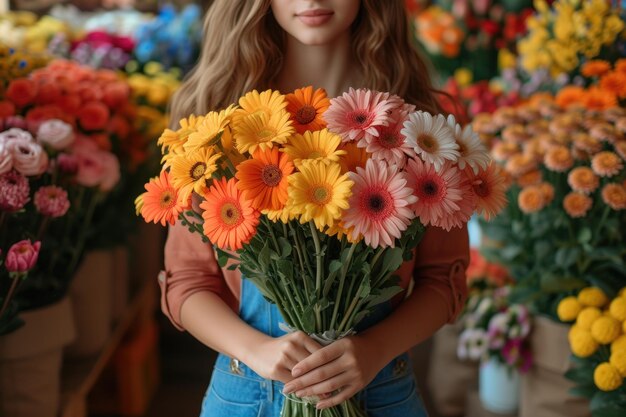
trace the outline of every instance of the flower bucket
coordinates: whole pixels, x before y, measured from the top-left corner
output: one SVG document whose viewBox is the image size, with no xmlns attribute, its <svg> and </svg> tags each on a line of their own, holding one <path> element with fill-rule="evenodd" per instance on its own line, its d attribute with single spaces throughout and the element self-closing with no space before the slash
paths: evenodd
<svg viewBox="0 0 626 417">
<path fill-rule="evenodd" d="M 520 375 L 518 369 L 512 369 L 494 359 L 485 360 L 481 365 L 479 375 L 479 394 L 482 405 L 487 410 L 494 413 L 503 414 L 512 414 L 518 409 L 519 403 L 521 384 Z"/>
<path fill-rule="evenodd" d="M 68 296 L 53 305 L 21 313 L 20 317 L 25 323 L 22 327 L 11 333 L 0 337 L 0 415 L 14 417 L 56 417 L 60 406 L 60 383 L 63 348 L 75 338 L 75 332 L 71 304 Z"/>
<path fill-rule="evenodd" d="M 571 354 L 568 344 L 567 337 L 569 326 L 555 322 L 545 317 L 538 316 L 533 318 L 533 330 L 530 337 L 531 347 L 533 354 L 534 364 L 529 371 L 522 378 L 521 400 L 519 417 L 590 417 L 589 403 L 586 399 L 575 397 L 567 392 L 575 385 L 563 376 L 570 366 L 569 359 Z"/>
<path fill-rule="evenodd" d="M 73 356 L 89 356 L 97 354 L 104 346 L 111 331 L 112 318 L 111 313 L 112 305 L 111 298 L 113 267 L 114 258 L 111 251 L 99 250 L 86 253 L 82 263 L 78 269 L 70 288 L 70 296 L 72 300 L 72 304 L 77 336 L 75 342 L 67 347 L 67 353 Z"/>
</svg>

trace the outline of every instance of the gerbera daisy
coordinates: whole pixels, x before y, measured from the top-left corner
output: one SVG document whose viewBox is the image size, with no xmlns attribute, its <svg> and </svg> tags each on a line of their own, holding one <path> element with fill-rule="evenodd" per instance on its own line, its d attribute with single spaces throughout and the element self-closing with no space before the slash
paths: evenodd
<svg viewBox="0 0 626 417">
<path fill-rule="evenodd" d="M 626 59 L 623 58 L 618 60 L 614 63 L 614 66 L 615 70 L 619 72 L 626 73 Z"/>
<path fill-rule="evenodd" d="M 295 90 L 294 92 L 285 96 L 287 103 L 286 109 L 290 114 L 293 125 L 297 132 L 301 134 L 308 130 L 314 131 L 322 129 L 326 127 L 326 123 L 322 116 L 330 105 L 330 101 L 327 96 L 326 92 L 323 88 L 319 88 L 314 91 L 312 85 L 304 88 Z"/>
<path fill-rule="evenodd" d="M 408 112 L 394 110 L 390 116 L 391 119 L 389 125 L 376 127 L 378 134 L 377 136 L 370 136 L 361 140 L 357 143 L 359 147 L 364 147 L 368 153 L 371 153 L 373 159 L 383 160 L 391 164 L 395 164 L 400 168 L 404 167 L 407 161 L 407 155 L 413 155 L 413 148 L 406 140 L 405 136 L 401 132 L 404 123 L 408 117 Z"/>
<path fill-rule="evenodd" d="M 378 132 L 375 127 L 389 125 L 389 114 L 393 109 L 401 106 L 402 102 L 398 100 L 396 96 L 391 96 L 387 93 L 377 92 L 372 90 L 351 88 L 340 97 L 331 99 L 329 108 L 323 116 L 327 123 L 330 131 L 339 134 L 344 142 L 361 139 L 367 136 L 377 136 Z"/>
<path fill-rule="evenodd" d="M 621 184 L 613 183 L 609 183 L 604 186 L 602 190 L 602 198 L 605 203 L 614 210 L 622 210 L 626 209 L 626 188 Z"/>
<path fill-rule="evenodd" d="M 409 161 L 406 170 L 407 174 L 408 186 L 413 189 L 417 200 L 412 207 L 423 225 L 433 224 L 445 214 L 451 213 L 459 210 L 458 203 L 462 197 L 462 192 L 460 188 L 462 178 L 457 168 L 452 166 L 448 163 L 443 165 L 441 169 L 435 169 L 434 165 L 416 158 Z"/>
<path fill-rule="evenodd" d="M 405 122 L 402 132 L 406 137 L 407 141 L 421 157 L 424 160 L 434 165 L 435 170 L 440 170 L 446 160 L 454 162 L 460 157 L 459 146 L 455 141 L 454 132 L 448 125 L 443 115 L 439 114 L 434 116 L 426 112 L 418 111 L 409 115 L 409 120 Z"/>
<path fill-rule="evenodd" d="M 188 203 L 193 191 L 201 195 L 205 193 L 207 187 L 207 183 L 211 180 L 212 175 L 217 168 L 217 162 L 222 155 L 221 153 L 215 153 L 213 147 L 201 147 L 194 151 L 188 152 L 175 156 L 169 161 L 170 167 L 170 176 L 171 182 L 178 190 L 181 201 Z"/>
<path fill-rule="evenodd" d="M 598 175 L 602 177 L 611 177 L 618 174 L 621 170 L 623 168 L 623 164 L 618 155 L 613 152 L 608 151 L 604 151 L 598 153 L 592 158 L 591 165 L 594 172 Z"/>
<path fill-rule="evenodd" d="M 179 121 L 180 128 L 175 131 L 168 129 L 166 129 L 156 143 L 162 147 L 163 154 L 168 150 L 176 149 L 182 147 L 187 142 L 189 135 L 196 131 L 198 126 L 204 121 L 204 116 L 198 116 L 192 115 L 187 118 L 184 118 Z"/>
<path fill-rule="evenodd" d="M 469 178 L 473 191 L 476 196 L 476 200 L 477 212 L 485 217 L 486 220 L 489 220 L 497 215 L 507 203 L 505 193 L 507 186 L 505 182 L 505 177 L 493 161 L 486 169 L 480 171 L 476 174 L 466 169 L 465 171 Z"/>
<path fill-rule="evenodd" d="M 256 229 L 259 222 L 260 213 L 252 207 L 251 201 L 246 199 L 241 191 L 237 189 L 235 177 L 228 180 L 224 178 L 215 181 L 204 196 L 205 200 L 200 205 L 204 221 L 203 228 L 204 233 L 210 241 L 222 249 L 237 250 L 242 248 L 244 244 L 249 243 L 256 233 Z"/>
<path fill-rule="evenodd" d="M 147 193 L 145 192 L 136 197 L 134 201 L 135 208 L 135 212 L 137 216 L 140 216 L 144 205 L 144 198 Z"/>
<path fill-rule="evenodd" d="M 219 112 L 213 111 L 208 113 L 202 122 L 196 126 L 196 131 L 190 134 L 188 140 L 184 146 L 186 151 L 191 151 L 208 146 L 215 145 L 214 141 L 218 136 L 231 135 L 229 125 L 232 115 L 236 108 L 232 105 L 227 108 Z"/>
<path fill-rule="evenodd" d="M 261 210 L 261 214 L 268 216 L 266 217 L 273 222 L 278 222 L 287 223 L 291 220 L 295 219 L 294 213 L 288 205 L 287 205 L 281 209 L 277 210 Z"/>
<path fill-rule="evenodd" d="M 599 184 L 599 179 L 589 167 L 582 167 L 582 166 L 573 169 L 568 175 L 568 183 L 573 190 L 577 192 L 585 194 L 589 194 L 593 192 L 598 188 Z"/>
<path fill-rule="evenodd" d="M 534 158 L 532 158 L 529 154 L 523 153 L 519 153 L 514 155 L 511 155 L 505 165 L 505 169 L 512 175 L 516 177 L 520 176 L 537 168 L 537 164 Z"/>
<path fill-rule="evenodd" d="M 345 228 L 344 222 L 341 220 L 337 220 L 334 224 L 326 229 L 324 233 L 329 236 L 336 236 L 337 240 L 342 240 L 345 235 L 348 242 L 353 243 L 357 243 L 364 238 L 363 236 L 358 234 L 355 235 L 354 230 L 354 226 L 349 229 Z"/>
<path fill-rule="evenodd" d="M 544 163 L 547 168 L 553 171 L 558 172 L 564 172 L 568 170 L 573 165 L 574 161 L 570 151 L 567 147 L 561 146 L 555 146 L 547 150 L 544 159 Z"/>
<path fill-rule="evenodd" d="M 257 148 L 264 149 L 272 148 L 274 143 L 279 144 L 285 143 L 294 132 L 294 130 L 289 119 L 289 114 L 285 111 L 274 113 L 270 118 L 263 112 L 240 119 L 235 125 L 234 130 L 234 137 L 237 148 L 240 153 L 248 152 L 252 154 Z"/>
<path fill-rule="evenodd" d="M 407 187 L 407 181 L 403 173 L 398 172 L 397 167 L 389 166 L 384 161 L 374 160 L 368 160 L 365 169 L 357 168 L 357 173 L 350 173 L 350 177 L 354 182 L 349 203 L 350 207 L 343 216 L 344 228 L 349 229 L 353 228 L 351 235 L 363 235 L 366 244 L 374 248 L 380 247 L 395 246 L 395 239 L 400 238 L 402 233 L 408 226 L 415 215 L 410 206 L 417 201 L 412 189 Z"/>
<path fill-rule="evenodd" d="M 472 130 L 472 126 L 468 125 L 463 128 L 456 121 L 454 115 L 449 115 L 447 119 L 448 126 L 453 130 L 454 136 L 458 149 L 460 155 L 458 159 L 457 164 L 460 169 L 464 169 L 467 165 L 476 173 L 480 168 L 485 169 L 489 163 L 490 158 L 485 147 L 476 133 Z"/>
<path fill-rule="evenodd" d="M 610 91 L 603 90 L 598 87 L 590 87 L 585 94 L 583 99 L 583 103 L 586 108 L 590 110 L 604 110 L 609 108 L 618 106 L 618 103 L 616 94 Z"/>
<path fill-rule="evenodd" d="M 164 226 L 168 223 L 174 226 L 179 214 L 188 206 L 180 200 L 177 189 L 171 184 L 170 177 L 167 171 L 161 171 L 160 176 L 152 179 L 145 185 L 146 193 L 143 194 L 143 205 L 141 213 L 146 222 L 160 223 Z"/>
<path fill-rule="evenodd" d="M 280 94 L 280 92 L 272 90 L 267 90 L 260 93 L 256 90 L 249 92 L 239 99 L 239 109 L 236 110 L 233 115 L 233 120 L 236 124 L 242 119 L 250 115 L 255 115 L 264 114 L 269 120 L 275 114 L 282 114 L 286 113 L 287 102 L 284 95 Z"/>
<path fill-rule="evenodd" d="M 500 141 L 495 143 L 492 148 L 491 153 L 494 159 L 499 162 L 504 162 L 514 155 L 520 152 L 521 150 L 519 145 L 514 143 L 504 142 Z"/>
<path fill-rule="evenodd" d="M 541 171 L 539 169 L 535 169 L 521 175 L 517 179 L 517 184 L 521 187 L 525 187 L 527 186 L 539 184 L 543 179 Z"/>
<path fill-rule="evenodd" d="M 584 217 L 587 213 L 591 207 L 593 202 L 591 198 L 583 194 L 575 192 L 572 192 L 565 196 L 563 202 L 563 206 L 566 212 L 569 216 L 573 218 L 577 218 Z"/>
<path fill-rule="evenodd" d="M 342 144 L 339 149 L 345 151 L 345 154 L 341 155 L 339 163 L 341 164 L 342 173 L 351 172 L 356 172 L 356 168 L 359 167 L 364 168 L 368 159 L 371 157 L 364 148 L 359 148 L 356 142 L 348 142 Z"/>
<path fill-rule="evenodd" d="M 253 154 L 252 158 L 241 162 L 237 167 L 237 172 L 235 176 L 239 180 L 237 186 L 252 203 L 253 207 L 258 210 L 280 210 L 285 206 L 287 199 L 288 176 L 293 172 L 294 167 L 288 156 L 283 153 L 279 152 L 278 147 L 264 150 L 259 149 Z"/>
<path fill-rule="evenodd" d="M 458 171 L 462 178 L 459 187 L 461 194 L 461 199 L 455 203 L 459 206 L 459 210 L 450 213 L 446 213 L 440 218 L 433 223 L 434 226 L 442 228 L 449 232 L 454 227 L 461 227 L 470 220 L 476 208 L 477 197 L 472 188 L 472 185 L 466 171 L 470 171 L 469 168 L 464 171 Z"/>
<path fill-rule="evenodd" d="M 317 228 L 321 231 L 326 227 L 330 226 L 341 217 L 343 210 L 348 209 L 348 199 L 351 194 L 351 189 L 353 182 L 349 179 L 348 174 L 341 174 L 340 166 L 334 163 L 327 165 L 321 162 L 314 161 L 300 166 L 300 171 L 289 176 L 289 186 L 288 191 L 293 215 L 300 215 L 300 222 L 304 223 L 313 220 Z"/>
<path fill-rule="evenodd" d="M 328 164 L 339 161 L 341 155 L 345 155 L 345 151 L 337 150 L 341 143 L 341 138 L 327 129 L 316 131 L 306 131 L 304 135 L 296 134 L 290 137 L 282 150 L 290 156 L 297 168 L 305 161 L 320 161 Z"/>
<path fill-rule="evenodd" d="M 614 94 L 620 98 L 626 98 L 626 73 L 623 73 L 615 71 L 608 74 L 602 77 L 600 81 L 600 87 L 604 90 L 608 91 Z"/>
<path fill-rule="evenodd" d="M 590 60 L 582 65 L 581 69 L 581 73 L 586 77 L 597 77 L 601 76 L 607 72 L 611 70 L 611 64 L 604 60 Z"/>
<path fill-rule="evenodd" d="M 524 187 L 520 192 L 518 196 L 518 204 L 522 212 L 529 214 L 539 211 L 544 208 L 546 204 L 545 197 L 543 191 L 539 185 L 533 185 L 535 186 Z"/>
<path fill-rule="evenodd" d="M 582 103 L 585 97 L 585 90 L 581 87 L 572 85 L 564 87 L 557 93 L 555 100 L 556 104 L 563 108 L 566 108 L 573 104 L 577 104 Z"/>
</svg>

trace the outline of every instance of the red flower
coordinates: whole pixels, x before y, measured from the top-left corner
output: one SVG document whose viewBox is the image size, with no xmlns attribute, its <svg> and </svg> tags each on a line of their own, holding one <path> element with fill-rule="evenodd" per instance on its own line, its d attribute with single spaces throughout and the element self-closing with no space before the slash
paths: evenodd
<svg viewBox="0 0 626 417">
<path fill-rule="evenodd" d="M 103 100 L 105 104 L 111 108 L 115 108 L 120 105 L 127 101 L 130 93 L 130 89 L 128 84 L 123 82 L 116 82 L 105 85 L 103 89 Z"/>
<path fill-rule="evenodd" d="M 37 85 L 31 80 L 25 78 L 21 78 L 12 81 L 9 85 L 6 92 L 6 97 L 18 106 L 22 107 L 32 103 L 37 95 Z"/>
<path fill-rule="evenodd" d="M 12 102 L 8 101 L 0 101 L 0 119 L 12 116 L 14 116 L 16 111 L 15 106 Z"/>
<path fill-rule="evenodd" d="M 61 94 L 61 90 L 58 85 L 46 82 L 41 84 L 40 82 L 37 94 L 36 101 L 39 104 L 48 104 L 56 102 L 60 98 Z"/>
<path fill-rule="evenodd" d="M 125 139 L 128 137 L 131 128 L 129 124 L 126 119 L 121 116 L 116 114 L 112 116 L 108 124 L 107 130 L 112 133 L 116 135 L 120 139 Z"/>
<path fill-rule="evenodd" d="M 489 20 L 485 20 L 481 22 L 481 30 L 491 36 L 494 36 L 499 33 L 500 29 L 500 27 L 496 22 Z"/>
<path fill-rule="evenodd" d="M 70 115 L 75 116 L 78 112 L 81 106 L 81 101 L 79 97 L 75 95 L 63 95 L 58 99 L 56 104 L 65 112 Z"/>
<path fill-rule="evenodd" d="M 97 101 L 87 102 L 79 111 L 78 116 L 80 126 L 86 130 L 97 130 L 102 129 L 106 126 L 110 116 L 108 108 L 103 104 Z"/>
</svg>

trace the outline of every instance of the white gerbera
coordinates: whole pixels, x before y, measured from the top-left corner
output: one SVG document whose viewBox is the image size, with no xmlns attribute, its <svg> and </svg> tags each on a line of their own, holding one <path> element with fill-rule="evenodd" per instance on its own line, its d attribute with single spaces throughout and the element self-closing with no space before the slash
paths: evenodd
<svg viewBox="0 0 626 417">
<path fill-rule="evenodd" d="M 447 159 L 455 163 L 460 156 L 459 147 L 454 138 L 454 131 L 447 125 L 446 120 L 443 115 L 439 114 L 434 116 L 427 112 L 417 111 L 409 115 L 409 119 L 404 123 L 404 127 L 401 132 L 405 136 L 407 141 L 421 157 L 424 161 L 429 162 L 439 171 Z"/>
<path fill-rule="evenodd" d="M 469 124 L 463 128 L 456 121 L 454 115 L 449 115 L 447 121 L 448 126 L 453 130 L 455 140 L 458 146 L 460 155 L 457 162 L 460 169 L 465 169 L 466 165 L 471 167 L 476 175 L 480 169 L 486 169 L 490 160 L 486 147 L 482 143 L 478 135 L 473 130 Z"/>
</svg>

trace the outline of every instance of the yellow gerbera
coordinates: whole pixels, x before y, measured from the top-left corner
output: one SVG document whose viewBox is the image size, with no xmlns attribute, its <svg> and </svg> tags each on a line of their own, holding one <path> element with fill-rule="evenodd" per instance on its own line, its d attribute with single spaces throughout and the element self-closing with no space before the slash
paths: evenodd
<svg viewBox="0 0 626 417">
<path fill-rule="evenodd" d="M 207 183 L 211 178 L 217 167 L 216 162 L 223 155 L 220 153 L 215 153 L 213 147 L 204 147 L 195 151 L 175 156 L 170 162 L 171 166 L 171 179 L 174 186 L 178 189 L 181 200 L 186 203 L 191 197 L 193 191 L 202 195 L 207 191 Z"/>
<path fill-rule="evenodd" d="M 161 160 L 161 164 L 163 165 L 163 170 L 167 170 L 171 167 L 171 163 L 174 158 L 180 155 L 184 155 L 185 153 L 184 148 L 181 146 L 173 148 L 172 148 L 167 151 L 163 156 Z"/>
<path fill-rule="evenodd" d="M 235 106 L 232 105 L 227 108 L 218 112 L 213 111 L 208 113 L 205 117 L 202 123 L 198 125 L 195 132 L 189 135 L 188 141 L 186 142 L 184 146 L 187 151 L 192 151 L 208 145 L 220 134 L 223 136 L 227 136 L 231 135 L 229 125 L 232 115 L 235 110 Z"/>
<path fill-rule="evenodd" d="M 267 90 L 260 93 L 256 90 L 253 90 L 239 99 L 239 104 L 240 108 L 236 110 L 233 116 L 233 121 L 237 123 L 247 116 L 255 114 L 265 114 L 268 118 L 277 113 L 286 112 L 287 102 L 284 95 L 281 94 L 277 91 Z"/>
<path fill-rule="evenodd" d="M 332 162 L 339 162 L 340 156 L 346 154 L 346 151 L 337 150 L 341 143 L 341 136 L 331 133 L 327 128 L 319 131 L 306 131 L 304 135 L 296 134 L 289 138 L 284 147 L 284 152 L 290 156 L 297 168 L 305 161 L 320 161 L 329 164 Z"/>
<path fill-rule="evenodd" d="M 267 218 L 273 222 L 287 223 L 297 217 L 289 205 L 288 203 L 284 208 L 277 210 L 262 210 L 261 213 L 267 216 Z"/>
<path fill-rule="evenodd" d="M 263 150 L 272 148 L 274 143 L 280 144 L 285 143 L 294 132 L 294 130 L 289 119 L 289 115 L 285 110 L 269 117 L 264 113 L 249 115 L 237 122 L 234 127 L 234 136 L 236 147 L 240 153 L 248 152 L 252 155 L 258 147 Z"/>
<path fill-rule="evenodd" d="M 321 231 L 326 227 L 330 227 L 341 217 L 342 211 L 348 209 L 348 199 L 351 195 L 351 188 L 354 182 L 349 179 L 348 174 L 341 174 L 340 164 L 332 163 L 328 165 L 319 161 L 313 161 L 300 167 L 300 172 L 293 174 L 289 177 L 289 187 L 288 191 L 291 202 L 292 212 L 296 215 L 300 215 L 300 222 L 304 223 L 313 220 L 317 228 Z"/>
<path fill-rule="evenodd" d="M 179 121 L 180 128 L 176 131 L 166 129 L 158 140 L 158 145 L 161 146 L 164 154 L 168 150 L 181 147 L 185 144 L 192 133 L 196 132 L 197 128 L 204 120 L 204 116 L 198 116 L 192 115 L 187 118 L 184 118 Z"/>
</svg>

